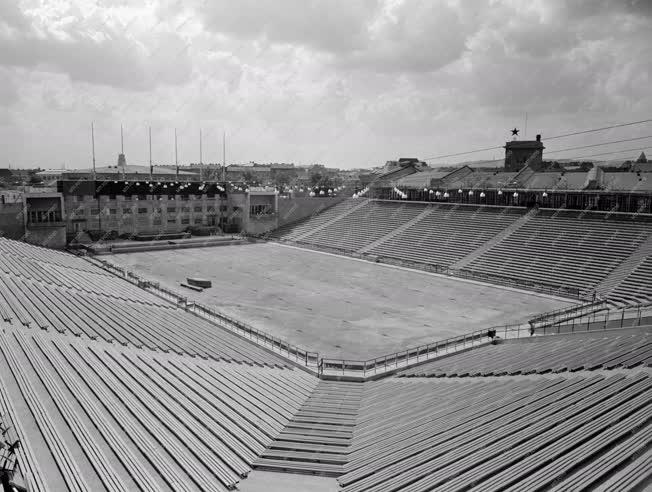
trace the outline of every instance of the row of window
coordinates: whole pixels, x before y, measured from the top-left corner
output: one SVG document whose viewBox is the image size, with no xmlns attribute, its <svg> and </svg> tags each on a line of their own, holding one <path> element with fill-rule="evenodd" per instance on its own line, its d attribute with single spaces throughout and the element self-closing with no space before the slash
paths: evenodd
<svg viewBox="0 0 652 492">
<path fill-rule="evenodd" d="M 169 214 L 173 213 L 177 213 L 177 207 L 167 207 L 165 210 L 161 207 L 152 208 L 151 210 L 147 207 L 140 207 L 136 209 L 132 208 L 122 208 L 122 215 L 131 215 L 135 209 L 138 214 L 158 213 L 162 213 L 165 211 Z M 100 208 L 90 208 L 90 215 L 100 215 Z M 192 208 L 195 213 L 203 213 L 205 209 L 201 206 L 196 206 Z M 191 211 L 191 207 L 180 207 L 178 211 L 185 213 L 190 213 Z M 215 207 L 210 206 L 205 208 L 207 213 L 215 213 Z M 229 208 L 225 205 L 221 205 L 219 208 L 219 212 L 227 212 Z M 231 208 L 233 212 L 238 212 L 242 210 L 243 207 L 235 206 Z M 118 209 L 112 208 L 109 211 L 109 215 L 117 215 Z M 83 210 L 77 211 L 77 215 L 83 215 Z"/>
<path fill-rule="evenodd" d="M 123 197 L 124 201 L 129 201 L 133 199 L 138 200 L 162 200 L 164 196 L 169 200 L 174 201 L 177 195 L 119 195 Z M 204 197 L 212 200 L 216 196 L 213 192 L 205 195 L 179 195 L 181 201 L 200 200 Z M 86 200 L 92 200 L 96 198 L 90 195 L 74 195 L 74 200 L 78 202 L 82 202 Z M 109 200 L 116 200 L 118 195 L 100 195 L 108 197 Z"/>
<path fill-rule="evenodd" d="M 28 218 L 30 223 L 40 223 L 61 222 L 61 211 L 28 211 Z"/>
</svg>

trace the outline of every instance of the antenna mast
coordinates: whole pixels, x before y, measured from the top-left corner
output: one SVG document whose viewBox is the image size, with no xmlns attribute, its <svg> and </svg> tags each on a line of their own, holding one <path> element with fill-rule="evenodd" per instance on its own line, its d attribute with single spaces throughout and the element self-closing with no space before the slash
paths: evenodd
<svg viewBox="0 0 652 492">
<path fill-rule="evenodd" d="M 124 158 L 124 147 L 123 130 L 123 126 L 121 123 L 121 129 L 120 127 L 121 135 L 121 155 L 123 159 L 122 161 L 123 163 L 122 169 L 123 171 L 123 180 L 126 180 L 126 161 Z"/>
<path fill-rule="evenodd" d="M 202 131 L 200 127 L 199 134 L 199 154 L 200 174 L 200 181 L 202 180 L 203 176 L 203 170 L 202 149 Z"/>
<path fill-rule="evenodd" d="M 150 175 L 150 181 L 153 181 L 153 172 L 152 155 L 151 136 L 151 125 L 149 128 L 149 155 Z"/>
<path fill-rule="evenodd" d="M 528 137 L 527 136 L 527 126 L 528 118 L 528 114 L 526 111 L 525 116 L 524 134 L 524 138 Z"/>
<path fill-rule="evenodd" d="M 91 126 L 92 150 L 92 158 L 93 171 L 92 173 L 93 179 L 95 182 L 96 176 L 96 163 L 95 154 L 94 133 L 94 124 L 92 121 Z"/>
<path fill-rule="evenodd" d="M 225 130 L 223 133 L 223 162 L 222 175 L 222 179 L 225 183 L 226 179 L 226 157 L 225 138 Z"/>
<path fill-rule="evenodd" d="M 175 127 L 174 132 L 175 152 L 176 177 L 177 182 L 179 178 L 179 168 L 178 159 L 177 140 L 177 131 Z"/>
</svg>

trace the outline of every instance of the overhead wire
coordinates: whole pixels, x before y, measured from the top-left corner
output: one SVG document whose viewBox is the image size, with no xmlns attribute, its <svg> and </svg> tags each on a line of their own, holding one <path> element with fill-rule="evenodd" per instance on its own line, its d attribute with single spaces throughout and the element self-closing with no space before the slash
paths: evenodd
<svg viewBox="0 0 652 492">
<path fill-rule="evenodd" d="M 569 137 L 579 135 L 597 132 L 617 128 L 637 125 L 652 122 L 652 118 L 640 120 L 591 129 L 572 132 L 545 138 L 546 141 Z M 490 147 L 468 151 L 442 155 L 434 156 L 423 159 L 425 161 L 471 154 L 485 151 L 502 149 L 504 146 L 493 146 L 495 147 Z"/>
</svg>

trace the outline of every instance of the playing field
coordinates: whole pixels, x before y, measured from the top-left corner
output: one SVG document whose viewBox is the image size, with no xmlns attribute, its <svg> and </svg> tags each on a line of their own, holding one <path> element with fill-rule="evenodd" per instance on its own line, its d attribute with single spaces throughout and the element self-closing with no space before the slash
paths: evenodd
<svg viewBox="0 0 652 492">
<path fill-rule="evenodd" d="M 484 328 L 527 319 L 532 314 L 559 308 L 570 303 L 565 301 L 534 294 L 475 283 L 269 243 L 119 254 L 111 257 L 111 261 L 122 264 L 177 291 L 187 293 L 189 298 L 214 307 L 255 327 L 326 357 L 354 359 L 365 359 Z M 178 284 L 193 276 L 211 279 L 214 286 L 199 293 L 182 288 Z"/>
</svg>

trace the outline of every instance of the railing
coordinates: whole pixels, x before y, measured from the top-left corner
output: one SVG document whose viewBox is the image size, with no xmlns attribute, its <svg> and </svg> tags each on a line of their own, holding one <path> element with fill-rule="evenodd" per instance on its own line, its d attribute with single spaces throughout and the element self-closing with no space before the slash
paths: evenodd
<svg viewBox="0 0 652 492">
<path fill-rule="evenodd" d="M 383 356 L 367 360 L 328 359 L 322 358 L 319 362 L 318 371 L 319 375 L 366 377 L 378 374 L 382 374 L 448 354 L 454 353 L 468 348 L 490 342 L 487 329 L 411 348 Z"/>
<path fill-rule="evenodd" d="M 539 314 L 528 321 L 532 328 L 535 330 L 561 323 L 574 319 L 581 318 L 598 312 L 611 310 L 606 299 L 600 299 L 584 303 Z"/>
<path fill-rule="evenodd" d="M 318 368 L 319 375 L 335 377 L 344 376 L 365 378 L 388 373 L 443 356 L 488 343 L 496 337 L 504 339 L 516 339 L 538 335 L 578 333 L 611 329 L 623 329 L 652 324 L 652 303 L 624 307 L 613 310 L 600 305 L 606 305 L 605 300 L 573 307 L 577 310 L 583 311 L 585 315 L 568 318 L 560 318 L 554 323 L 544 324 L 537 328 L 533 327 L 530 321 L 521 323 L 496 326 L 455 337 L 411 348 L 369 360 L 321 359 Z M 553 316 L 569 310 L 568 309 L 551 312 Z"/>
<path fill-rule="evenodd" d="M 142 278 L 134 272 L 113 264 L 106 260 L 89 257 L 83 257 L 93 264 L 122 277 L 129 282 L 153 293 L 173 303 L 179 307 L 207 320 L 225 329 L 235 333 L 288 359 L 308 368 L 316 369 L 319 363 L 319 352 L 313 352 L 302 349 L 279 338 L 257 329 L 216 310 L 193 301 L 188 301 L 188 298 L 164 286 L 157 282 Z"/>
<path fill-rule="evenodd" d="M 484 273 L 466 269 L 455 269 L 448 266 L 431 263 L 424 263 L 372 254 L 361 254 L 341 248 L 319 246 L 300 241 L 296 241 L 269 239 L 269 240 L 292 244 L 308 249 L 344 256 L 363 259 L 407 268 L 411 268 L 453 277 L 478 281 L 519 289 L 523 289 L 551 295 L 581 300 L 583 299 L 592 298 L 593 292 L 586 292 L 578 288 L 525 280 L 493 274 Z"/>
<path fill-rule="evenodd" d="M 577 333 L 600 330 L 633 328 L 648 325 L 652 325 L 652 303 L 643 303 L 636 305 L 626 306 L 615 308 L 607 308 L 590 312 L 580 317 L 573 317 L 566 319 L 561 319 L 553 323 L 539 326 L 531 326 L 533 333 L 542 335 L 555 334 Z"/>
<path fill-rule="evenodd" d="M 187 298 L 159 284 L 142 278 L 133 272 L 104 260 L 86 257 L 87 260 L 109 271 L 115 272 L 136 285 L 171 301 L 184 309 L 210 321 L 251 341 L 308 368 L 316 369 L 319 376 L 366 378 L 389 373 L 426 361 L 489 343 L 493 338 L 514 339 L 536 335 L 563 334 L 612 329 L 629 328 L 652 324 L 652 302 L 618 308 L 610 307 L 606 300 L 601 299 L 540 314 L 526 322 L 495 326 L 439 341 L 410 348 L 386 355 L 366 360 L 359 360 L 320 358 L 318 353 L 304 350 L 204 305 L 194 302 L 189 302 Z"/>
</svg>

